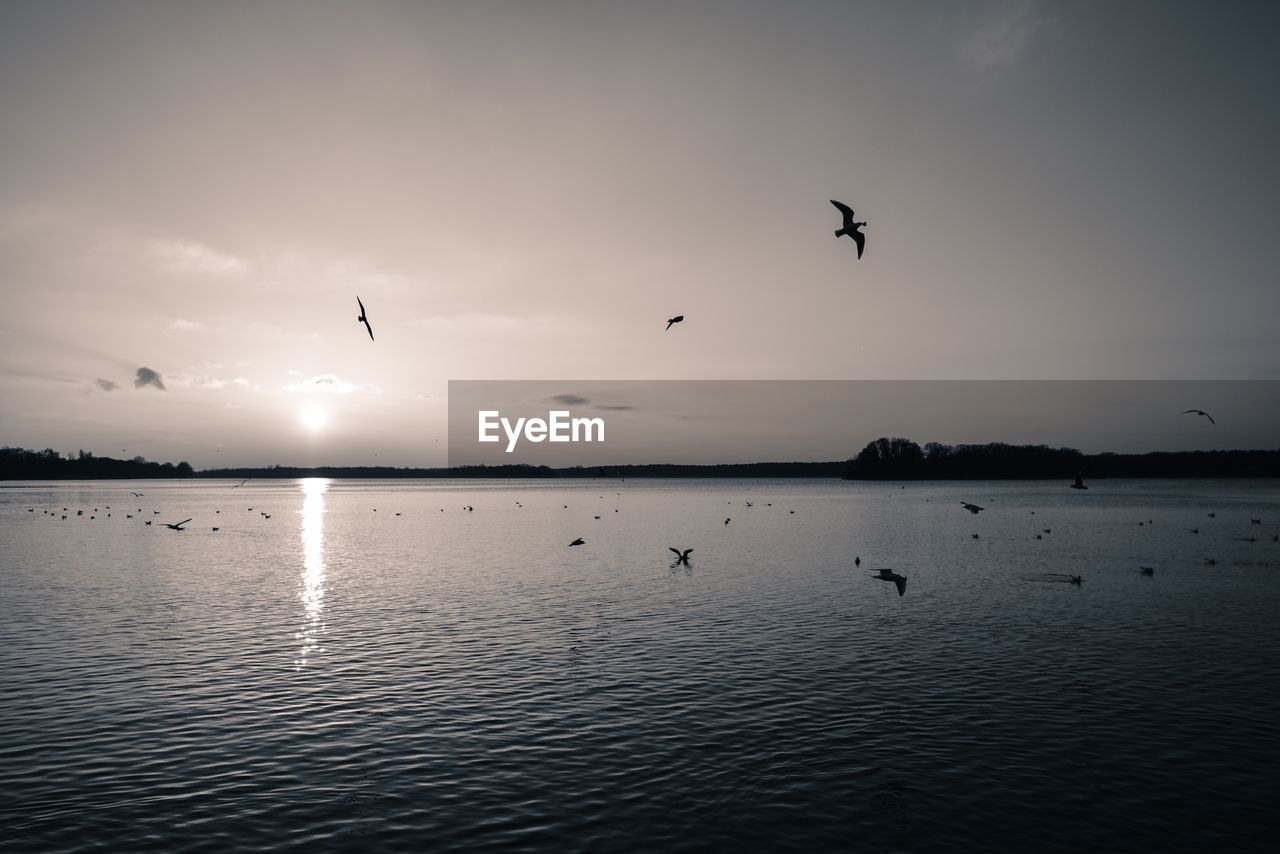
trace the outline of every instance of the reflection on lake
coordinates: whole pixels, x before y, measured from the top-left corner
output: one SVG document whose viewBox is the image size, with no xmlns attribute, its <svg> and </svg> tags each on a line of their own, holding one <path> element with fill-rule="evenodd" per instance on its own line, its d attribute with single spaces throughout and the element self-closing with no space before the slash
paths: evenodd
<svg viewBox="0 0 1280 854">
<path fill-rule="evenodd" d="M 329 480 L 324 478 L 307 478 L 300 481 L 301 490 L 305 497 L 302 505 L 300 538 L 303 549 L 303 566 L 300 596 L 304 609 L 304 621 L 297 635 L 301 644 L 295 667 L 299 669 L 306 664 L 309 655 L 320 650 L 320 636 L 324 633 L 323 617 L 325 569 L 324 560 L 324 495 L 329 486 Z"/>
</svg>

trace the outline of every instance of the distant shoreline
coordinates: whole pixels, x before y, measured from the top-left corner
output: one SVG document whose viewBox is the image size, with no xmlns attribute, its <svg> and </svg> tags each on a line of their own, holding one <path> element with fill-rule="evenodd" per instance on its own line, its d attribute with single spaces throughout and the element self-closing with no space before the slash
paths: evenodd
<svg viewBox="0 0 1280 854">
<path fill-rule="evenodd" d="M 1002 445 L 926 446 L 927 453 L 908 441 L 881 439 L 868 445 L 854 460 L 823 462 L 767 462 L 711 465 L 651 464 L 554 468 L 524 465 L 405 468 L 378 466 L 278 466 L 195 470 L 185 462 L 176 464 L 94 457 L 63 458 L 51 451 L 39 452 L 10 448 L 0 449 L 0 481 L 27 480 L 217 479 L 293 479 L 309 477 L 344 479 L 547 479 L 606 480 L 631 478 L 828 479 L 894 482 L 964 480 L 1071 480 L 1079 472 L 1087 479 L 1131 478 L 1150 479 L 1237 479 L 1280 478 L 1280 450 L 1161 452 L 1142 454 L 1086 454 L 1070 449 Z"/>
</svg>

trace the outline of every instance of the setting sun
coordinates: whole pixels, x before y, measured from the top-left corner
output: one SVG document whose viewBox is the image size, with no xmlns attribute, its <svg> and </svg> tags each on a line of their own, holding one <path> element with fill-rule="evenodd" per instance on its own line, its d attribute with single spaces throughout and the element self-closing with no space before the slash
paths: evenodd
<svg viewBox="0 0 1280 854">
<path fill-rule="evenodd" d="M 318 406 L 310 406 L 303 409 L 299 414 L 299 418 L 300 422 L 304 428 L 312 432 L 318 432 L 324 428 L 329 422 L 329 413 L 324 409 Z"/>
</svg>

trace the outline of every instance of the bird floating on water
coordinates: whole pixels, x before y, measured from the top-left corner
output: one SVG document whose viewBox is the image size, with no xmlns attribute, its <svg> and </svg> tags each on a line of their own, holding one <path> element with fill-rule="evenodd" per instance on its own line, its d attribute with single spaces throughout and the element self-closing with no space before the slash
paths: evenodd
<svg viewBox="0 0 1280 854">
<path fill-rule="evenodd" d="M 677 556 L 676 565 L 682 564 L 689 567 L 688 555 L 694 550 L 692 548 L 684 550 L 683 552 L 673 546 L 668 548 Z"/>
<path fill-rule="evenodd" d="M 844 203 L 834 200 L 830 200 L 831 204 L 839 210 L 843 218 L 842 227 L 835 231 L 836 238 L 847 235 L 853 239 L 857 246 L 857 257 L 862 258 L 865 242 L 865 236 L 859 229 L 866 226 L 867 222 L 854 222 L 854 211 Z"/>
<path fill-rule="evenodd" d="M 1183 412 L 1182 414 L 1195 414 L 1207 418 L 1211 424 L 1216 424 L 1216 423 L 1210 414 L 1200 409 L 1190 409 Z"/>
<path fill-rule="evenodd" d="M 585 544 L 585 540 L 581 538 L 577 538 L 569 544 L 570 547 L 577 546 Z"/>
<path fill-rule="evenodd" d="M 667 320 L 667 326 L 665 331 L 670 329 L 672 325 L 682 322 L 684 319 L 684 315 L 678 315 Z"/>
<path fill-rule="evenodd" d="M 367 313 L 361 301 L 357 295 L 357 301 L 360 308 L 360 314 L 357 319 L 358 322 L 362 322 L 365 325 L 372 342 L 374 340 L 374 336 L 371 327 L 367 318 Z"/>
<path fill-rule="evenodd" d="M 1147 576 L 1154 576 L 1154 568 L 1147 566 L 1140 566 L 1139 571 L 1142 575 Z"/>
<path fill-rule="evenodd" d="M 961 503 L 964 508 L 975 515 L 985 510 L 985 508 L 977 505 L 962 501 Z"/>
<path fill-rule="evenodd" d="M 1075 481 L 1070 486 L 1070 488 L 1077 489 L 1088 489 L 1089 487 L 1083 483 L 1083 473 L 1081 472 L 1076 475 Z"/>
</svg>

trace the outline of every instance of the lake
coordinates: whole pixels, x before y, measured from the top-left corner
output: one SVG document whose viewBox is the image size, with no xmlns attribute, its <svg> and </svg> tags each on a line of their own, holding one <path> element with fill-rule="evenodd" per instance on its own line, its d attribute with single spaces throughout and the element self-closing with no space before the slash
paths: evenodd
<svg viewBox="0 0 1280 854">
<path fill-rule="evenodd" d="M 1280 542 L 1280 483 L 1273 481 L 1094 481 L 1086 492 L 1057 482 L 908 484 L 738 480 L 312 481 L 115 481 L 0 484 L 0 848 L 17 851 L 372 850 L 841 850 L 878 851 L 1269 850 L 1280 827 Z M 905 596 L 871 572 L 884 566 L 906 577 Z M 687 568 L 668 550 L 693 548 Z M 181 533 L 162 526 L 191 518 Z"/>
</svg>

